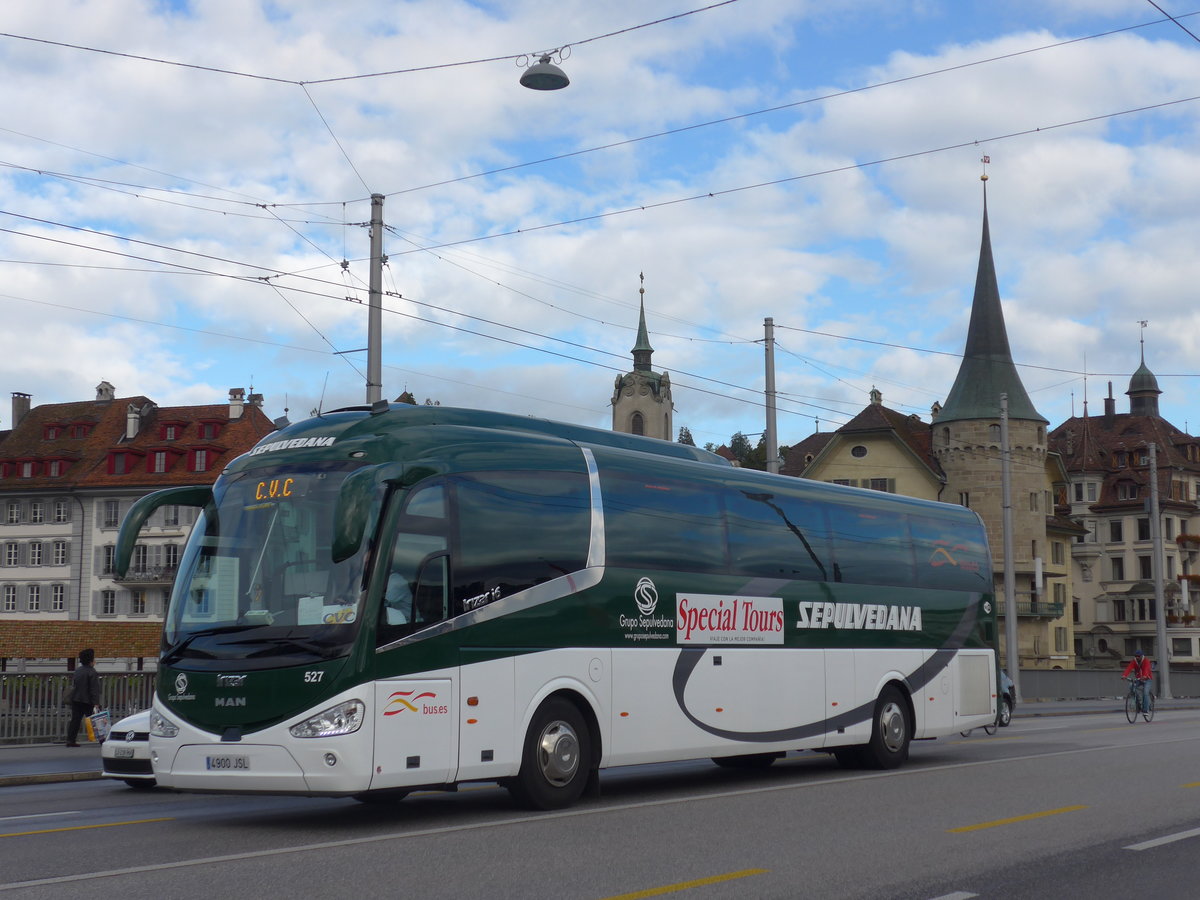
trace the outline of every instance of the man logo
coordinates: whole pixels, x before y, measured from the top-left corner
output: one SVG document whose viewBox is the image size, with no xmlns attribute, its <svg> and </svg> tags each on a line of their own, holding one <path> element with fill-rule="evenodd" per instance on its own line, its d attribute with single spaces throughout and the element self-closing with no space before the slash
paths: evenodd
<svg viewBox="0 0 1200 900">
<path fill-rule="evenodd" d="M 176 677 L 174 683 L 177 694 L 185 694 L 188 686 L 188 679 L 186 673 L 179 673 Z"/>
<path fill-rule="evenodd" d="M 645 617 L 653 614 L 656 608 L 658 600 L 657 590 L 653 582 L 648 577 L 642 577 L 635 587 L 635 600 L 639 610 Z"/>
</svg>

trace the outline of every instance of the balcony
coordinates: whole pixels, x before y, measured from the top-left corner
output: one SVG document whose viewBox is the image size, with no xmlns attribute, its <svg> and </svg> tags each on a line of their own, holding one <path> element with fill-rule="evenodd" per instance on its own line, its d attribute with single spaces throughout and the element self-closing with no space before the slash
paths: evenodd
<svg viewBox="0 0 1200 900">
<path fill-rule="evenodd" d="M 1055 602 L 1041 599 L 1034 601 L 1016 601 L 1014 605 L 1018 618 L 1058 619 L 1065 614 L 1065 604 L 1061 602 Z M 997 614 L 1002 617 L 1005 615 L 1006 603 L 1000 599 L 997 603 Z"/>
<path fill-rule="evenodd" d="M 173 583 L 177 570 L 177 566 L 136 569 L 132 568 L 127 571 L 124 577 L 113 576 L 115 583 L 126 586 L 168 586 Z"/>
</svg>

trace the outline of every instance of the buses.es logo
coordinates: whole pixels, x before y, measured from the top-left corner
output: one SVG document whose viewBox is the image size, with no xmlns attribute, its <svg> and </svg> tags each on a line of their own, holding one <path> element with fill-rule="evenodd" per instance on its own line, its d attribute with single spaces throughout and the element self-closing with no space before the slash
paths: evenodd
<svg viewBox="0 0 1200 900">
<path fill-rule="evenodd" d="M 936 548 L 931 555 L 929 562 L 930 567 L 940 567 L 948 565 L 960 568 L 966 571 L 979 571 L 979 566 L 976 561 L 969 561 L 961 562 L 955 555 L 971 549 L 965 545 L 957 544 L 951 545 L 950 541 L 940 540 L 932 542 Z"/>
<path fill-rule="evenodd" d="M 647 577 L 642 577 L 638 582 L 635 588 L 635 600 L 641 615 L 648 616 L 653 614 L 656 608 L 658 600 L 657 590 L 652 580 Z"/>
<path fill-rule="evenodd" d="M 383 712 L 383 716 L 392 716 L 408 711 L 423 715 L 443 715 L 448 713 L 448 706 L 439 704 L 421 702 L 427 700 L 437 701 L 437 693 L 425 691 L 418 694 L 414 691 L 399 691 L 391 693 Z"/>
</svg>

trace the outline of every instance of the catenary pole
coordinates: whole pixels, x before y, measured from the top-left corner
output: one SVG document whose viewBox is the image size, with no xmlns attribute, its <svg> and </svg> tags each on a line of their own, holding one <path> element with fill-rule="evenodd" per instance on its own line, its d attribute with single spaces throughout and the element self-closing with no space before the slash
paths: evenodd
<svg viewBox="0 0 1200 900">
<path fill-rule="evenodd" d="M 768 317 L 764 319 L 765 339 L 765 398 L 766 418 L 764 439 L 767 471 L 771 473 L 778 473 L 780 469 L 780 461 L 778 452 L 777 431 L 773 325 L 773 318 Z"/>
<path fill-rule="evenodd" d="M 1008 393 L 1000 393 L 1001 480 L 1002 500 L 1003 578 L 1005 612 L 1006 669 L 1013 681 L 1017 702 L 1021 700 L 1018 636 L 1018 616 L 1015 599 L 1015 574 L 1013 564 L 1013 526 L 1011 496 L 1011 450 L 1009 442 Z"/>
<path fill-rule="evenodd" d="M 1169 648 L 1167 642 L 1163 576 L 1163 547 L 1161 530 L 1156 443 L 1150 442 L 1149 447 L 1150 484 L 1150 533 L 1152 544 L 1151 572 L 1154 586 L 1156 629 L 1156 654 L 1158 665 L 1158 693 L 1161 698 L 1171 699 L 1169 671 Z"/>
<path fill-rule="evenodd" d="M 382 245 L 384 194 L 372 193 L 371 199 L 369 282 L 368 343 L 366 397 L 366 404 L 371 405 L 381 399 L 382 387 L 382 298 L 382 264 L 383 260 Z"/>
</svg>

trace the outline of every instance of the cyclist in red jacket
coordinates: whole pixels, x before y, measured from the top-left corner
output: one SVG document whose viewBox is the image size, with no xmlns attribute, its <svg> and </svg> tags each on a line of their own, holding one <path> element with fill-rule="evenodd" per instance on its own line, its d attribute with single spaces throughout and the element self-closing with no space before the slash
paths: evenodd
<svg viewBox="0 0 1200 900">
<path fill-rule="evenodd" d="M 1128 679 L 1132 676 L 1136 681 L 1136 689 L 1138 693 L 1139 709 L 1146 709 L 1146 684 L 1150 682 L 1153 676 L 1150 660 L 1144 654 L 1140 648 L 1135 651 L 1133 660 L 1126 666 L 1122 677 Z"/>
</svg>

